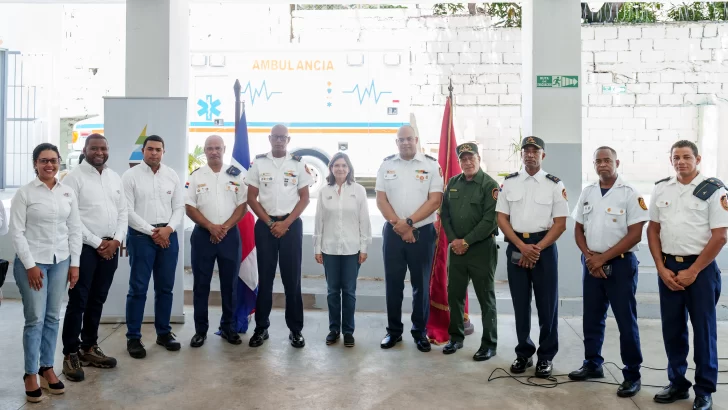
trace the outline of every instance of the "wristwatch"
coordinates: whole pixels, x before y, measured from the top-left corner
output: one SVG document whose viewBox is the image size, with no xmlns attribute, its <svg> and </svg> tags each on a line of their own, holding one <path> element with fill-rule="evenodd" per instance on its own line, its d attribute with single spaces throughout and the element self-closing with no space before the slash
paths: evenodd
<svg viewBox="0 0 728 410">
<path fill-rule="evenodd" d="M 461 240 L 463 241 L 463 245 L 467 248 L 469 247 L 469 244 L 464 240 L 466 239 Z"/>
<path fill-rule="evenodd" d="M 269 219 L 266 223 L 268 227 L 271 227 L 274 223 L 273 219 Z"/>
<path fill-rule="evenodd" d="M 406 221 L 407 224 L 412 227 L 413 225 L 413 220 L 411 218 L 407 218 Z"/>
</svg>

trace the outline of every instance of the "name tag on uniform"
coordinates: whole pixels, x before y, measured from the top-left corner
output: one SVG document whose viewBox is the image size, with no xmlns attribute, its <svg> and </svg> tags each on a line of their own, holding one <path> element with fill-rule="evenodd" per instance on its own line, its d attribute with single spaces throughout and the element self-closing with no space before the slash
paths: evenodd
<svg viewBox="0 0 728 410">
<path fill-rule="evenodd" d="M 397 175 L 395 170 L 387 170 L 384 176 L 384 179 L 387 180 L 392 180 L 397 179 Z"/>
<path fill-rule="evenodd" d="M 265 183 L 269 183 L 274 181 L 274 177 L 269 173 L 262 173 L 260 176 L 260 182 Z"/>
<path fill-rule="evenodd" d="M 591 212 L 592 210 L 592 205 L 584 205 L 583 209 L 583 213 L 585 214 Z"/>
</svg>

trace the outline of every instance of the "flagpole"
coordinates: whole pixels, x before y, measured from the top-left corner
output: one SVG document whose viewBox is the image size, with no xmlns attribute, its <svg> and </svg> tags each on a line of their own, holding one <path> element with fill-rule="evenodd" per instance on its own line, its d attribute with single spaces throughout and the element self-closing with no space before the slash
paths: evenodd
<svg viewBox="0 0 728 410">
<path fill-rule="evenodd" d="M 447 149 L 447 155 L 445 175 L 449 177 L 451 165 L 450 163 L 451 151 L 451 133 L 453 121 L 453 113 L 454 109 L 453 96 L 453 90 L 454 90 L 451 77 L 449 80 L 449 85 L 448 89 L 449 93 L 449 97 L 450 106 L 448 122 L 448 127 L 447 134 L 448 132 Z M 444 181 L 446 185 L 448 181 Z"/>
<path fill-rule="evenodd" d="M 241 84 L 237 78 L 234 85 L 235 101 L 235 119 L 234 123 L 236 136 L 238 129 L 238 124 L 241 117 L 241 103 L 240 99 L 241 91 Z"/>
</svg>

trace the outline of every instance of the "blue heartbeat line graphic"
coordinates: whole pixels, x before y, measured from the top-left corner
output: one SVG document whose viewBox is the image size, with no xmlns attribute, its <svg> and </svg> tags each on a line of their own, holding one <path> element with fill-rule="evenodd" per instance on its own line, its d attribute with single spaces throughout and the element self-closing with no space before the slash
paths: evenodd
<svg viewBox="0 0 728 410">
<path fill-rule="evenodd" d="M 283 94 L 279 91 L 273 91 L 269 92 L 267 88 L 266 81 L 264 80 L 261 85 L 259 89 L 252 86 L 249 80 L 245 87 L 241 92 L 241 94 L 249 93 L 251 105 L 255 105 L 255 99 L 258 97 L 264 96 L 267 102 L 275 94 Z"/>
<path fill-rule="evenodd" d="M 348 94 L 357 92 L 360 105 L 362 104 L 365 98 L 373 96 L 374 98 L 375 104 L 377 104 L 382 94 L 391 94 L 391 91 L 382 91 L 377 94 L 374 80 L 372 80 L 370 86 L 362 91 L 361 92 L 358 84 L 350 91 L 342 91 Z"/>
</svg>

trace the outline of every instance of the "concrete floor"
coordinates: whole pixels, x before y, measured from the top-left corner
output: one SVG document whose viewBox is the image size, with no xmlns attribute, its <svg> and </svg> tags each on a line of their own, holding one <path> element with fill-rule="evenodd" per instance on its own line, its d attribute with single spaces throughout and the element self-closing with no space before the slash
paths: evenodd
<svg viewBox="0 0 728 410">
<path fill-rule="evenodd" d="M 39 404 L 25 404 L 22 382 L 22 304 L 5 300 L 0 308 L 0 350 L 3 358 L 0 367 L 0 409 L 168 409 L 172 408 L 191 409 L 226 408 L 245 409 L 429 409 L 439 408 L 558 409 L 689 409 L 693 399 L 669 405 L 658 405 L 651 398 L 658 389 L 645 387 L 634 399 L 619 399 L 615 393 L 616 386 L 588 383 L 571 383 L 551 389 L 522 386 L 513 380 L 503 379 L 488 382 L 488 376 L 498 367 L 507 369 L 514 358 L 513 349 L 515 345 L 514 318 L 508 315 L 498 316 L 499 338 L 498 356 L 487 362 L 476 363 L 470 359 L 479 346 L 480 318 L 475 316 L 476 333 L 466 339 L 465 348 L 454 355 L 444 356 L 437 346 L 429 353 L 419 353 L 409 336 L 393 350 L 381 350 L 378 345 L 385 332 L 386 315 L 379 313 L 357 313 L 357 347 L 345 348 L 341 343 L 327 347 L 323 341 L 328 330 L 327 311 L 307 311 L 304 333 L 308 346 L 299 350 L 289 346 L 282 310 L 275 310 L 272 315 L 271 338 L 263 347 L 252 349 L 247 346 L 248 335 L 243 335 L 244 345 L 233 346 L 212 335 L 201 349 L 189 349 L 189 341 L 194 332 L 191 307 L 186 307 L 188 321 L 174 330 L 184 345 L 180 352 L 169 352 L 154 344 L 153 325 L 144 325 L 143 332 L 148 353 L 145 360 L 130 359 L 125 349 L 125 325 L 103 325 L 100 334 L 103 351 L 119 359 L 119 367 L 109 370 L 86 368 L 86 381 L 79 383 L 66 382 L 66 395 L 49 397 Z M 555 360 L 555 374 L 565 374 L 580 366 L 583 352 L 580 318 L 560 318 L 560 351 Z M 658 320 L 640 320 L 645 365 L 659 368 L 667 365 Z M 609 360 L 619 362 L 618 334 L 614 320 L 610 318 L 603 354 Z M 666 385 L 666 372 L 643 369 L 643 384 Z M 728 356 L 728 323 L 719 323 L 719 355 Z M 713 396 L 716 410 L 728 410 L 728 388 L 719 385 L 719 392 Z M 610 365 L 604 381 L 621 381 L 621 373 Z M 220 309 L 211 308 L 211 324 L 219 321 Z M 59 373 L 62 367 L 59 341 L 56 366 Z M 728 370 L 728 362 L 721 361 L 720 370 Z M 536 318 L 531 336 L 537 338 Z M 723 372 L 719 381 L 728 382 Z"/>
</svg>

